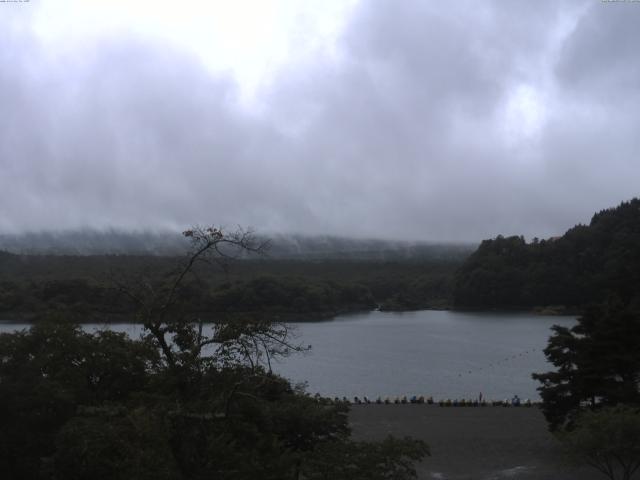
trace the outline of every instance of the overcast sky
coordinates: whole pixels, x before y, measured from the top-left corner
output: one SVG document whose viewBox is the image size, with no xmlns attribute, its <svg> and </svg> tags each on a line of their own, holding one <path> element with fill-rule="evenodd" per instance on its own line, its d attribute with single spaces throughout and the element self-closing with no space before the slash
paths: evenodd
<svg viewBox="0 0 640 480">
<path fill-rule="evenodd" d="M 564 1 L 515 1 L 337 0 L 317 2 L 284 0 L 163 2 L 31 0 L 25 3 L 0 3 L 0 233 L 79 228 L 182 228 L 196 223 L 252 226 L 260 232 L 285 232 L 436 241 L 475 241 L 502 233 L 544 237 L 560 234 L 577 222 L 588 222 L 593 212 L 640 194 L 640 2 Z"/>
</svg>

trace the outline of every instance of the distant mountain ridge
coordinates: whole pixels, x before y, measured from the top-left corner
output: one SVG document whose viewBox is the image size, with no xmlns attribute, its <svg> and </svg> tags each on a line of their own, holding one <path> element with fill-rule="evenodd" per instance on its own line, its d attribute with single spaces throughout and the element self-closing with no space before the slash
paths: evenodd
<svg viewBox="0 0 640 480">
<path fill-rule="evenodd" d="M 0 234 L 0 250 L 16 254 L 39 255 L 142 255 L 165 256 L 183 255 L 190 243 L 178 232 L 170 231 L 129 232 L 118 230 L 86 230 L 75 231 L 26 233 L 22 234 Z M 330 236 L 278 235 L 269 236 L 268 257 L 288 259 L 356 259 L 369 260 L 439 258 L 444 259 L 459 258 L 472 252 L 476 245 L 471 244 L 453 244 L 381 240 L 373 239 L 356 239 Z"/>
<path fill-rule="evenodd" d="M 188 241 L 177 232 L 169 231 L 162 232 L 158 231 L 132 232 L 112 229 L 108 230 L 100 230 L 84 229 L 78 230 L 32 232 L 16 234 L 0 234 L 0 249 L 14 254 L 29 255 L 145 255 L 171 256 L 182 254 L 186 251 L 189 245 Z"/>
<path fill-rule="evenodd" d="M 627 302 L 640 300 L 640 199 L 635 198 L 616 207 L 603 210 L 594 215 L 589 225 L 578 225 L 568 230 L 563 236 L 526 243 L 523 237 L 501 237 L 483 241 L 457 272 L 454 284 L 454 304 L 459 307 L 499 308 L 510 307 L 514 308 L 559 305 L 570 307 L 581 307 L 590 303 L 599 302 L 612 294 Z"/>
</svg>

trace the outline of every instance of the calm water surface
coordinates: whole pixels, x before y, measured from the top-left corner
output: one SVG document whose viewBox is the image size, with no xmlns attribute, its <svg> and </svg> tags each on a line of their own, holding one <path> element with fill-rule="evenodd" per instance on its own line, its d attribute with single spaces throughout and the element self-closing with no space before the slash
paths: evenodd
<svg viewBox="0 0 640 480">
<path fill-rule="evenodd" d="M 542 351 L 546 345 L 552 324 L 571 325 L 576 321 L 569 317 L 555 317 L 530 314 L 435 311 L 411 312 L 372 312 L 340 316 L 330 321 L 293 324 L 298 343 L 312 345 L 311 352 L 293 356 L 274 365 L 274 370 L 296 382 L 307 381 L 309 392 L 332 396 L 364 396 L 431 395 L 437 398 L 474 398 L 481 392 L 486 398 L 503 399 L 517 394 L 522 398 L 537 399 L 536 384 L 531 378 L 531 373 L 550 370 Z M 140 325 L 122 324 L 108 327 L 138 337 Z M 5 323 L 0 325 L 0 331 L 13 331 L 26 325 Z M 86 325 L 91 330 L 105 327 L 101 325 Z"/>
<path fill-rule="evenodd" d="M 550 370 L 542 351 L 551 333 L 550 328 L 553 324 L 570 325 L 576 323 L 574 318 L 507 313 L 477 313 L 442 311 L 418 311 L 414 312 L 374 312 L 339 317 L 330 322 L 296 324 L 300 342 L 313 345 L 310 353 L 284 362 L 277 367 L 279 372 L 295 381 L 307 380 L 309 392 L 327 395 L 351 396 L 432 395 L 437 398 L 474 398 L 481 392 L 487 398 L 503 399 L 517 394 L 522 398 L 539 399 L 536 389 L 539 384 L 531 379 L 531 373 Z"/>
</svg>

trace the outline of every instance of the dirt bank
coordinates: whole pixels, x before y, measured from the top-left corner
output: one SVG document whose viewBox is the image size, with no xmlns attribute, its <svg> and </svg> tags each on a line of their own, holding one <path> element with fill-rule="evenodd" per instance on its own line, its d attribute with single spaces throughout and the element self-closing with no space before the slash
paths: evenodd
<svg viewBox="0 0 640 480">
<path fill-rule="evenodd" d="M 604 477 L 587 467 L 578 469 L 565 464 L 558 443 L 547 430 L 545 420 L 538 408 L 470 407 L 444 407 L 424 405 L 372 405 L 353 405 L 350 418 L 355 438 L 363 439 L 379 439 L 389 434 L 396 436 L 408 435 L 425 440 L 430 446 L 432 455 L 419 465 L 419 479 L 473 479 L 482 480 L 515 479 L 540 480 L 596 480 Z"/>
</svg>

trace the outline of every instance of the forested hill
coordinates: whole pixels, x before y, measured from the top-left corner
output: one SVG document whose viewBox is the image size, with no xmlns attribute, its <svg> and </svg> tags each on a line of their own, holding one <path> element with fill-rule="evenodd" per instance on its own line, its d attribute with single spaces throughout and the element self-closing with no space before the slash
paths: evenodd
<svg viewBox="0 0 640 480">
<path fill-rule="evenodd" d="M 479 247 L 464 263 L 456 274 L 454 285 L 454 304 L 459 307 L 501 308 L 536 307 L 560 305 L 573 309 L 602 300 L 611 294 L 619 295 L 625 302 L 640 296 L 640 199 L 635 198 L 614 208 L 604 210 L 594 215 L 589 225 L 578 225 L 570 229 L 561 237 L 527 243 L 523 237 L 501 237 L 483 241 Z"/>
</svg>

